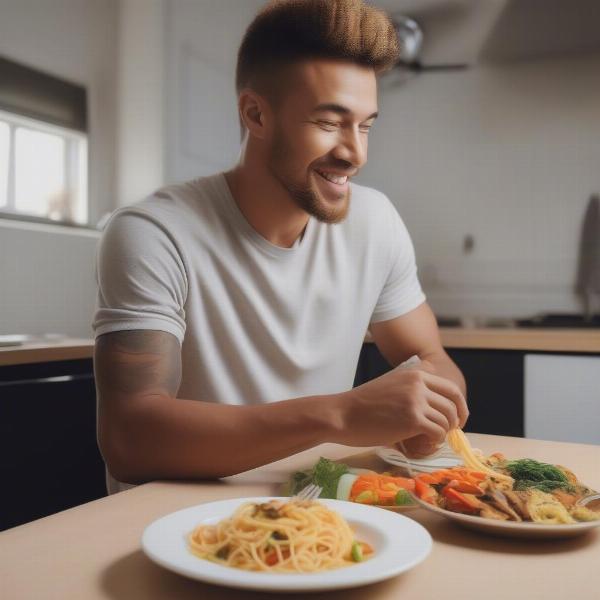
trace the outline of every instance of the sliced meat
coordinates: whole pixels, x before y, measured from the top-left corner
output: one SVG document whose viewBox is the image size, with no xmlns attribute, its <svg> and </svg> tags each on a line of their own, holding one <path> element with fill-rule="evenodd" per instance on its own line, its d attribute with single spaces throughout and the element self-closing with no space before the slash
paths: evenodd
<svg viewBox="0 0 600 600">
<path fill-rule="evenodd" d="M 510 490 L 505 490 L 504 494 L 508 501 L 510 505 L 519 515 L 523 520 L 531 520 L 531 516 L 527 507 L 526 500 L 526 496 L 521 493 Z"/>
<path fill-rule="evenodd" d="M 510 518 L 505 513 L 498 510 L 486 502 L 482 502 L 483 506 L 480 512 L 481 517 L 499 520 L 507 520 Z"/>
<path fill-rule="evenodd" d="M 503 492 L 497 489 L 489 489 L 487 493 L 482 497 L 480 499 L 486 502 L 507 515 L 510 521 L 511 520 L 520 522 L 522 519 L 509 504 L 507 499 Z"/>
</svg>

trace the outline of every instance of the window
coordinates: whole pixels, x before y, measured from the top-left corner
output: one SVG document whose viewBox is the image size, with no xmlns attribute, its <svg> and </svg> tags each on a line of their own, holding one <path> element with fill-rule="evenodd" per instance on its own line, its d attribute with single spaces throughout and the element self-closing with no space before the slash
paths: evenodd
<svg viewBox="0 0 600 600">
<path fill-rule="evenodd" d="M 88 221 L 87 176 L 87 137 L 85 133 L 0 110 L 0 210 L 5 215 L 34 217 L 56 221 L 86 225 Z"/>
<path fill-rule="evenodd" d="M 84 87 L 0 56 L 0 217 L 48 221 L 82 225 L 88 225 L 87 164 L 87 91 Z"/>
</svg>

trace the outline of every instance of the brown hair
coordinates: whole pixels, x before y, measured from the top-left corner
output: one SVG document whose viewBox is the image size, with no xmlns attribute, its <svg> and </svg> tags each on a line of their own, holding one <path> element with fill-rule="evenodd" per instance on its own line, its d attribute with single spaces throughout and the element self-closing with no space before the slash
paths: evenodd
<svg viewBox="0 0 600 600">
<path fill-rule="evenodd" d="M 239 93 L 244 87 L 254 87 L 259 89 L 275 80 L 274 71 L 281 67 L 303 59 L 320 58 L 345 60 L 371 68 L 378 74 L 392 67 L 398 59 L 398 41 L 392 23 L 384 12 L 359 0 L 272 0 L 258 14 L 247 29 L 239 49 L 236 76 L 236 88 Z"/>
</svg>

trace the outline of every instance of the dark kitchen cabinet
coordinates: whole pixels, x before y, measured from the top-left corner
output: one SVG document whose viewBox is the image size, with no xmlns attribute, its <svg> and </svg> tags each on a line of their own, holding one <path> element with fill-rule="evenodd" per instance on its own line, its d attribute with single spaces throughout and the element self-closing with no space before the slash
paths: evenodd
<svg viewBox="0 0 600 600">
<path fill-rule="evenodd" d="M 490 434 L 523 437 L 524 429 L 523 353 L 514 351 L 492 350 L 446 349 L 464 374 L 467 383 L 470 417 L 464 431 Z M 390 366 L 373 343 L 365 343 L 361 351 L 354 384 L 359 385 L 390 370 Z"/>
<path fill-rule="evenodd" d="M 96 443 L 96 407 L 92 360 L 86 359 L 0 367 L 0 480 L 2 484 L 0 519 L 0 529 L 5 529 L 105 496 L 104 465 Z"/>
</svg>

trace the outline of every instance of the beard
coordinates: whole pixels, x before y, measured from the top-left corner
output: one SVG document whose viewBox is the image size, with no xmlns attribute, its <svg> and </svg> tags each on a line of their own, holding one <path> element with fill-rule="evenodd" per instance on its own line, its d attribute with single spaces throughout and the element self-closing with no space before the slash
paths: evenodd
<svg viewBox="0 0 600 600">
<path fill-rule="evenodd" d="M 293 147 L 280 132 L 276 132 L 270 153 L 268 166 L 271 173 L 284 188 L 297 206 L 321 222 L 329 224 L 339 223 L 346 218 L 350 204 L 351 190 L 349 185 L 346 191 L 340 192 L 335 199 L 334 204 L 326 199 L 317 186 L 316 177 L 321 177 L 311 168 L 303 181 L 292 175 L 288 167 L 290 161 L 289 157 L 293 156 Z M 324 163 L 321 168 L 326 169 L 328 165 Z"/>
</svg>

